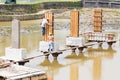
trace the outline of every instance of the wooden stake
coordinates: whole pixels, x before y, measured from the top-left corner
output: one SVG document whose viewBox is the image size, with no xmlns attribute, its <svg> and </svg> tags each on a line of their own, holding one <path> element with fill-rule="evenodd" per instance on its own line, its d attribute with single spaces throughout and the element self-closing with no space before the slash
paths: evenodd
<svg viewBox="0 0 120 80">
<path fill-rule="evenodd" d="M 79 37 L 79 11 L 71 11 L 71 22 L 70 29 L 71 33 L 70 36 L 73 37 Z"/>
</svg>

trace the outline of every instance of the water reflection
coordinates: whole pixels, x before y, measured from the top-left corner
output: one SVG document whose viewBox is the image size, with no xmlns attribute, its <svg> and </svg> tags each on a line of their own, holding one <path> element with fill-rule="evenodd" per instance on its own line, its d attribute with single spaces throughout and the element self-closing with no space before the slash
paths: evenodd
<svg viewBox="0 0 120 80">
<path fill-rule="evenodd" d="M 79 68 L 77 64 L 72 64 L 70 67 L 70 80 L 78 80 L 79 72 L 78 68 L 79 70 Z"/>
<path fill-rule="evenodd" d="M 102 63 L 101 58 L 95 58 L 93 64 L 93 77 L 94 79 L 92 80 L 101 80 L 101 71 Z"/>
<path fill-rule="evenodd" d="M 46 67 L 44 66 L 49 67 L 52 69 L 52 68 L 55 69 L 63 66 L 64 65 L 60 64 L 58 60 L 56 59 L 51 62 L 46 56 L 44 60 L 41 64 L 40 62 L 40 66 L 42 66 Z"/>
<path fill-rule="evenodd" d="M 106 60 L 104 59 L 108 59 L 113 60 L 114 56 L 115 54 L 116 56 L 116 51 L 112 49 L 112 47 L 107 48 L 109 49 L 104 49 L 101 47 L 95 48 L 95 49 L 91 47 L 89 48 L 83 53 L 79 53 L 79 51 L 74 52 L 70 51 L 67 51 L 60 55 L 57 60 L 53 60 L 52 62 L 50 56 L 48 60 L 48 58 L 44 58 L 44 59 L 39 65 L 39 67 L 47 71 L 48 77 L 49 80 L 108 80 L 106 73 L 107 74 L 109 74 L 107 73 L 111 71 L 109 71 L 103 70 L 107 68 L 104 66 L 108 66 L 105 63 Z M 60 59 L 61 60 L 64 60 L 62 61 L 61 62 L 60 64 Z M 109 69 L 108 70 L 112 69 L 112 67 Z M 109 80 L 113 80 L 114 79 L 109 79 Z M 59 40 L 61 43 L 63 42 Z M 63 45 L 62 43 L 61 46 Z M 113 69 L 115 68 L 114 66 Z M 117 77 L 120 79 L 118 76 Z M 103 78 L 105 77 L 106 79 Z M 120 61 L 119 59 L 118 61 Z M 115 62 L 114 60 L 113 62 Z"/>
<path fill-rule="evenodd" d="M 51 62 L 48 57 L 45 57 L 44 61 L 40 63 L 40 66 L 45 67 L 47 67 L 46 71 L 47 71 L 48 76 L 48 80 L 54 80 L 55 75 L 59 72 L 59 68 L 63 67 L 65 65 L 60 64 L 58 60 L 56 59 Z"/>
</svg>

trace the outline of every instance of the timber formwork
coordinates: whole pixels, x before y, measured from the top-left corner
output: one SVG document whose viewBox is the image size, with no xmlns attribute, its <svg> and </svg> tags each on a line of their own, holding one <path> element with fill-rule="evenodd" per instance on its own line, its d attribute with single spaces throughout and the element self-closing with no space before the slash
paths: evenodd
<svg viewBox="0 0 120 80">
<path fill-rule="evenodd" d="M 70 36 L 73 37 L 79 37 L 79 11 L 78 11 L 74 10 L 76 11 L 71 11 L 71 20 L 70 29 L 71 33 Z"/>
<path fill-rule="evenodd" d="M 95 9 L 94 12 L 94 32 L 102 32 L 102 9 Z"/>
<path fill-rule="evenodd" d="M 46 25 L 45 28 L 46 28 L 44 37 L 44 41 L 48 41 L 47 40 L 49 33 L 52 33 L 54 36 L 54 29 L 53 25 L 54 27 L 53 21 L 54 23 L 54 16 L 52 15 L 55 15 L 51 12 L 46 12 L 45 15 L 46 20 L 47 19 L 50 24 L 51 25 Z"/>
</svg>

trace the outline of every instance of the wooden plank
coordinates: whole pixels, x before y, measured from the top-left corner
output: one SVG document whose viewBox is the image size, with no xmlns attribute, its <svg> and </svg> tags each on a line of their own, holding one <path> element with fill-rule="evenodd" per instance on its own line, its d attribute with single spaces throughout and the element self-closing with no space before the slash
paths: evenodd
<svg viewBox="0 0 120 80">
<path fill-rule="evenodd" d="M 71 30 L 70 36 L 73 37 L 79 37 L 79 11 L 71 11 L 71 19 L 70 32 Z"/>
<path fill-rule="evenodd" d="M 47 77 L 47 75 L 38 75 L 38 80 L 48 80 Z"/>
<path fill-rule="evenodd" d="M 47 74 L 43 71 L 39 71 L 41 70 L 34 69 L 27 67 L 15 65 L 14 64 L 12 65 L 8 67 L 7 66 L 7 70 L 6 68 L 0 69 L 0 76 L 7 78 L 5 79 L 8 80 L 39 80 L 38 77 L 38 75 L 43 76 L 45 76 Z"/>
<path fill-rule="evenodd" d="M 102 22 L 102 18 L 100 17 L 96 17 L 95 19 L 94 17 L 94 22 Z"/>
<path fill-rule="evenodd" d="M 30 77 L 25 78 L 21 79 L 22 80 L 30 80 Z"/>
<path fill-rule="evenodd" d="M 47 25 L 45 26 L 46 30 L 45 32 L 44 41 L 47 41 L 47 38 L 50 32 L 51 33 L 54 35 L 54 29 L 53 25 L 54 27 L 53 21 L 54 23 L 54 17 L 52 12 L 46 12 L 45 15 L 45 17 L 51 25 Z"/>
<path fill-rule="evenodd" d="M 39 80 L 39 77 L 37 76 L 33 76 L 32 75 L 31 80 Z"/>
</svg>

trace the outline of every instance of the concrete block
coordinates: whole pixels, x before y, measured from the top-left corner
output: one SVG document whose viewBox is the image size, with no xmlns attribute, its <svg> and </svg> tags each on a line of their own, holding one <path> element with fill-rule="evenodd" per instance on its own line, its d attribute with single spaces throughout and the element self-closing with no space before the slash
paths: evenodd
<svg viewBox="0 0 120 80">
<path fill-rule="evenodd" d="M 60 49 L 60 48 L 58 43 L 54 43 L 54 49 L 52 50 L 57 51 Z"/>
<path fill-rule="evenodd" d="M 5 56 L 7 59 L 16 61 L 21 60 L 25 58 L 26 58 L 26 54 L 27 52 L 25 48 L 16 49 L 16 48 L 7 47 L 6 49 L 5 47 Z"/>
<path fill-rule="evenodd" d="M 66 40 L 66 45 L 71 46 L 83 46 L 85 42 L 83 37 L 67 37 Z"/>
<path fill-rule="evenodd" d="M 40 41 L 39 44 L 39 50 L 44 52 L 48 52 L 49 46 L 49 42 L 45 41 Z M 59 44 L 54 42 L 54 47 L 53 51 L 58 51 L 59 49 Z"/>
<path fill-rule="evenodd" d="M 39 50 L 41 51 L 48 52 L 49 47 L 49 43 L 45 41 L 40 41 L 39 44 Z"/>
</svg>

